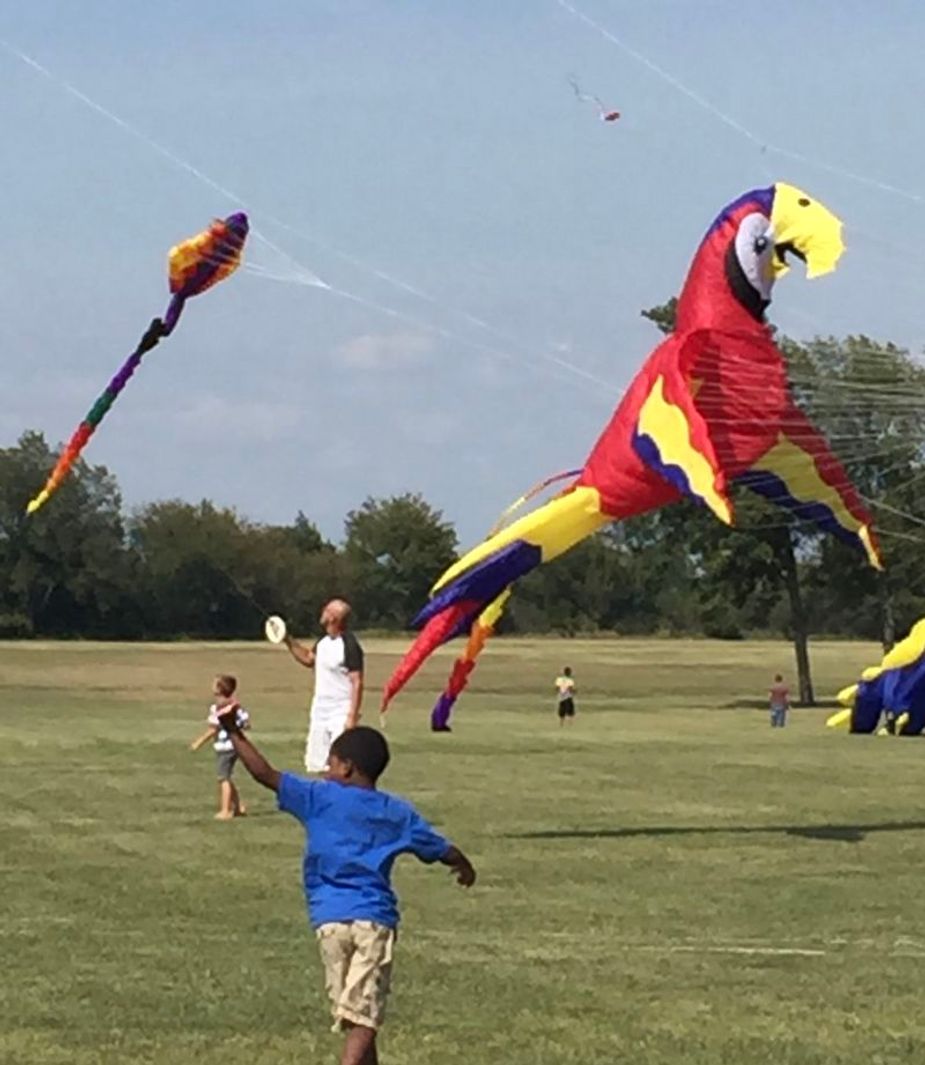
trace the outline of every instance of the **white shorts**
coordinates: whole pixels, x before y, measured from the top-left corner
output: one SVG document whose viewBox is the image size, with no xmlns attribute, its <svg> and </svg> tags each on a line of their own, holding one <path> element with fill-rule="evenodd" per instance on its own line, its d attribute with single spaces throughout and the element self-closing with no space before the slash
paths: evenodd
<svg viewBox="0 0 925 1065">
<path fill-rule="evenodd" d="M 349 705 L 342 709 L 332 710 L 328 709 L 320 710 L 312 709 L 310 716 L 310 721 L 305 750 L 305 768 L 308 773 L 320 773 L 327 769 L 330 748 L 334 741 L 345 729 L 349 709 Z"/>
</svg>

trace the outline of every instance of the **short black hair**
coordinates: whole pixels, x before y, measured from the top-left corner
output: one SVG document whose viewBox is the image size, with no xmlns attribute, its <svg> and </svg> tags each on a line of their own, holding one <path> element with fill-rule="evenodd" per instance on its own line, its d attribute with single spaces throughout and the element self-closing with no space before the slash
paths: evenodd
<svg viewBox="0 0 925 1065">
<path fill-rule="evenodd" d="M 379 778 L 386 768 L 390 759 L 390 751 L 385 737 L 375 729 L 365 726 L 359 726 L 344 732 L 335 740 L 330 749 L 331 753 L 344 762 L 350 762 L 364 775 L 374 782 Z"/>
</svg>

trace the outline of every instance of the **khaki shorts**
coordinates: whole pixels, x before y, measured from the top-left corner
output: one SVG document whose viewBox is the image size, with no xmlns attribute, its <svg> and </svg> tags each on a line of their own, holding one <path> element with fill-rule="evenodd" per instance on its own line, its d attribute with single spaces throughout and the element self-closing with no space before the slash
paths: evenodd
<svg viewBox="0 0 925 1065">
<path fill-rule="evenodd" d="M 333 1030 L 338 1031 L 351 1024 L 377 1029 L 381 1026 L 390 988 L 394 946 L 396 937 L 395 930 L 370 921 L 324 923 L 316 930 L 325 971 L 325 981 L 335 1020 Z"/>
</svg>

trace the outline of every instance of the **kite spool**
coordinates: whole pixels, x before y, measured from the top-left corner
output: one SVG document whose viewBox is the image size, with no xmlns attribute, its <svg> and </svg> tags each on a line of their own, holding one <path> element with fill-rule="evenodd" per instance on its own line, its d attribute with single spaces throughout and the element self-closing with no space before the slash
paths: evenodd
<svg viewBox="0 0 925 1065">
<path fill-rule="evenodd" d="M 285 640 L 287 634 L 287 630 L 285 622 L 281 617 L 274 615 L 267 618 L 265 624 L 264 628 L 266 639 L 272 644 L 279 645 Z"/>
</svg>

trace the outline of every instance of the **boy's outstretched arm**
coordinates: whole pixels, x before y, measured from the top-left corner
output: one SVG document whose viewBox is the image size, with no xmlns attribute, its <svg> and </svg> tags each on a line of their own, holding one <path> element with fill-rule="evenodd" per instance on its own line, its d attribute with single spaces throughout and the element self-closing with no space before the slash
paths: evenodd
<svg viewBox="0 0 925 1065">
<path fill-rule="evenodd" d="M 450 867 L 460 885 L 468 888 L 474 884 L 476 879 L 476 872 L 466 855 L 452 844 L 449 849 L 440 860 L 442 864 Z"/>
<path fill-rule="evenodd" d="M 278 791 L 281 775 L 264 757 L 243 733 L 237 722 L 235 710 L 218 717 L 220 726 L 227 732 L 233 744 L 235 751 L 250 774 L 257 782 L 274 791 Z"/>
<path fill-rule="evenodd" d="M 193 751 L 197 751 L 206 743 L 214 739 L 217 734 L 218 729 L 211 727 L 191 743 L 189 748 Z"/>
</svg>

